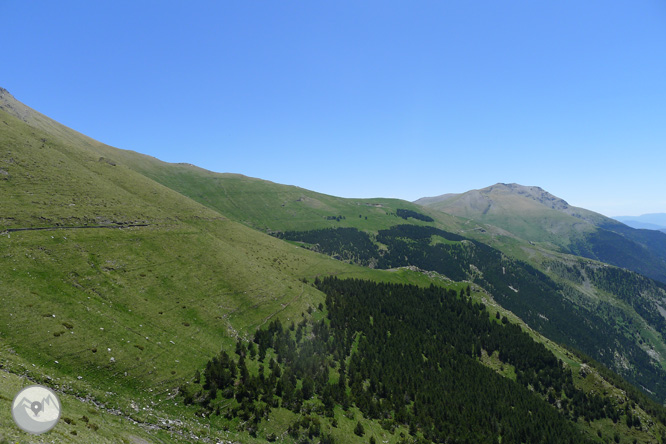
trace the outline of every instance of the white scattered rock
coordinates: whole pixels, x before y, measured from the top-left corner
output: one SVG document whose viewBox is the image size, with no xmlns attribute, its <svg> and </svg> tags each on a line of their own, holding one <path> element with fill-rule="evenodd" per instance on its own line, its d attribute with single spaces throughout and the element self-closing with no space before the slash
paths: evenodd
<svg viewBox="0 0 666 444">
<path fill-rule="evenodd" d="M 111 357 L 110 360 L 111 363 L 114 363 L 115 362 L 115 358 L 113 357 Z"/>
</svg>

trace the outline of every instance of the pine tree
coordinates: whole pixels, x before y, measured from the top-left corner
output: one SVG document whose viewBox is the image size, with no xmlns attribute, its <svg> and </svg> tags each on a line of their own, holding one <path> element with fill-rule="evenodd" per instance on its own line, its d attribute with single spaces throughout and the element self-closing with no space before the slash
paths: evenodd
<svg viewBox="0 0 666 444">
<path fill-rule="evenodd" d="M 365 433 L 363 425 L 358 420 L 357 424 L 354 429 L 354 433 L 359 436 L 362 437 Z"/>
</svg>

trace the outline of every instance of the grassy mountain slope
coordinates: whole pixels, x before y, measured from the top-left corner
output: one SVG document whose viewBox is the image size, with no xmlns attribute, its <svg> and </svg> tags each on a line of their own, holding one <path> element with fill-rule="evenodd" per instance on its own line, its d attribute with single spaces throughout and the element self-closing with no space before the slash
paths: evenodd
<svg viewBox="0 0 666 444">
<path fill-rule="evenodd" d="M 416 207 L 416 211 L 432 217 L 434 222 L 426 222 L 410 218 L 406 220 L 396 216 L 397 209 L 415 209 L 404 201 L 384 199 L 361 200 L 336 198 L 297 188 L 236 175 L 212 173 L 189 165 L 176 165 L 163 163 L 151 158 L 133 155 L 125 159 L 132 167 L 220 212 L 246 224 L 269 232 L 280 231 L 295 232 L 284 238 L 306 242 L 306 246 L 353 261 L 377 266 L 379 254 L 361 259 L 363 254 L 360 240 L 350 241 L 348 250 L 327 250 L 322 238 L 309 241 L 299 233 L 311 230 L 331 228 L 346 228 L 357 229 L 369 234 L 371 243 L 380 231 L 401 223 L 434 227 L 457 232 L 493 246 L 510 255 L 534 264 L 549 274 L 553 262 L 571 262 L 571 256 L 557 251 L 561 249 L 553 242 L 563 242 L 560 236 L 570 236 L 568 243 L 594 231 L 593 223 L 605 222 L 603 216 L 581 209 L 572 208 L 559 199 L 542 192 L 528 198 L 508 192 L 507 200 L 519 208 L 518 215 L 522 223 L 522 230 L 515 230 L 515 234 L 491 225 L 483 225 Z M 550 278 L 557 279 L 560 294 L 569 304 L 581 305 L 587 315 L 608 326 L 639 352 L 619 351 L 617 359 L 605 360 L 606 364 L 623 373 L 632 372 L 641 373 L 639 367 L 633 369 L 631 354 L 638 353 L 648 366 L 650 361 L 661 367 L 666 366 L 666 344 L 662 330 L 660 309 L 664 295 L 662 288 L 655 285 L 630 300 L 598 287 L 599 283 L 575 282 L 553 273 Z M 537 242 L 520 239 L 533 230 Z M 588 353 L 600 357 L 603 350 L 588 349 Z M 581 267 L 597 267 L 594 263 L 583 261 Z M 572 218 L 576 223 L 574 234 L 569 230 Z M 343 215 L 343 219 L 327 220 L 335 215 Z M 544 223 L 551 227 L 552 232 L 543 229 Z M 532 321 L 538 324 L 544 322 L 535 317 Z M 399 265 L 418 265 L 409 261 Z M 453 279 L 472 279 L 471 275 Z M 492 222 L 503 223 L 498 217 Z M 312 231 L 313 236 L 321 236 L 318 232 Z M 379 250 L 387 247 L 378 243 Z M 565 207 L 565 212 L 555 209 Z M 544 201 L 549 208 L 544 210 Z"/>
<path fill-rule="evenodd" d="M 167 164 L 148 157 L 129 153 L 125 159 L 131 167 L 197 200 L 202 203 L 252 227 L 267 231 L 289 231 L 295 233 L 284 238 L 306 242 L 306 246 L 353 261 L 377 266 L 379 255 L 374 253 L 362 259 L 362 242 L 358 239 L 350 242 L 348 251 L 327 250 L 320 233 L 312 231 L 313 240 L 308 240 L 300 233 L 310 230 L 333 228 L 352 228 L 370 234 L 370 242 L 381 231 L 401 223 L 440 228 L 458 233 L 489 244 L 511 256 L 532 263 L 559 282 L 561 297 L 575 305 L 581 304 L 588 315 L 608 325 L 645 354 L 646 361 L 652 360 L 662 367 L 666 365 L 666 344 L 662 331 L 660 309 L 664 295 L 661 287 L 653 286 L 631 300 L 597 287 L 598 283 L 572 281 L 550 272 L 554 262 L 570 263 L 572 259 L 569 255 L 555 251 L 560 249 L 553 242 L 562 242 L 560 236 L 570 235 L 570 220 L 576 220 L 576 231 L 569 239 L 577 239 L 586 232 L 595 232 L 592 224 L 606 221 L 603 216 L 581 209 L 572 208 L 562 201 L 546 193 L 533 191 L 529 199 L 522 195 L 506 192 L 506 200 L 519 209 L 515 218 L 520 218 L 523 230 L 514 230 L 516 234 L 488 225 L 481 225 L 417 207 L 415 210 L 433 217 L 433 222 L 428 223 L 411 218 L 406 220 L 395 216 L 398 208 L 415 209 L 404 201 L 385 199 L 360 200 L 336 198 L 293 187 L 235 175 L 214 173 L 189 165 Z M 626 352 L 619 352 L 618 359 L 604 361 L 618 371 L 627 372 Z M 534 231 L 537 242 L 522 240 L 530 230 Z M 597 267 L 594 262 L 582 261 L 580 267 Z M 328 220 L 327 217 L 342 215 L 344 219 Z M 553 228 L 551 233 L 543 229 L 544 223 Z M 471 275 L 464 275 L 453 279 L 472 279 Z M 629 322 L 617 320 L 624 318 L 633 320 Z M 503 223 L 498 217 L 492 222 Z M 419 265 L 414 262 L 399 265 Z M 635 307 L 643 307 L 640 314 Z M 565 213 L 555 208 L 565 208 Z M 587 351 L 598 357 L 597 352 Z M 543 322 L 535 317 L 534 322 Z M 380 244 L 376 248 L 387 248 Z"/>
<path fill-rule="evenodd" d="M 555 245 L 560 245 L 568 243 L 579 235 L 592 229 L 592 225 L 595 221 L 595 215 L 585 210 L 572 208 L 564 201 L 553 196 L 537 187 L 523 187 L 512 184 L 498 184 L 481 190 L 475 190 L 456 195 L 445 195 L 439 198 L 429 198 L 419 199 L 415 203 L 424 205 L 462 217 L 505 228 L 521 238 L 535 242 L 549 242 Z M 577 223 L 572 224 L 572 217 L 577 218 Z"/>
<path fill-rule="evenodd" d="M 0 195 L 3 211 L 0 222 L 0 280 L 2 284 L 0 322 L 0 366 L 5 377 L 0 380 L 0 405 L 7 412 L 14 388 L 33 382 L 45 383 L 60 391 L 70 422 L 61 422 L 48 439 L 57 442 L 120 442 L 217 442 L 231 439 L 243 442 L 263 442 L 273 432 L 285 442 L 294 442 L 284 431 L 299 416 L 282 408 L 274 410 L 256 439 L 242 425 L 242 417 L 204 416 L 197 406 L 185 406 L 179 390 L 222 348 L 230 352 L 238 339 L 250 339 L 258 327 L 280 318 L 285 324 L 303 319 L 321 320 L 324 293 L 305 281 L 324 274 L 427 286 L 434 283 L 459 292 L 464 286 L 439 277 L 403 268 L 390 271 L 372 270 L 337 261 L 251 229 L 292 230 L 347 226 L 373 233 L 403 223 L 467 231 L 508 243 L 513 237 L 455 218 L 392 199 L 363 200 L 341 199 L 252 179 L 215 175 L 189 166 L 164 164 L 152 158 L 108 147 L 62 126 L 3 95 L 0 116 Z M 584 366 L 581 359 L 525 327 L 573 368 L 576 385 L 590 391 L 603 391 L 619 405 L 636 402 L 629 412 L 641 418 L 641 426 L 615 426 L 606 419 L 579 423 L 576 428 L 600 443 L 620 430 L 622 439 L 659 442 L 664 428 L 640 401 L 629 401 L 630 394 L 601 373 Z M 321 416 L 338 442 L 367 442 L 353 433 L 356 422 L 361 420 L 367 432 L 385 441 L 400 442 L 400 431 L 410 438 L 405 427 L 392 434 L 381 428 L 381 422 L 356 415 L 353 419 L 336 406 L 337 428 Z M 471 295 L 516 322 L 521 321 L 495 303 L 491 296 L 480 289 Z M 494 356 L 485 356 L 485 364 L 511 380 L 511 367 Z M 0 439 L 26 439 L 7 421 L 0 426 Z M 399 208 L 433 216 L 433 222 L 397 216 Z M 182 167 L 181 188 L 165 179 Z M 206 175 L 213 177 L 213 188 L 206 190 Z M 436 238 L 434 244 L 446 244 L 446 239 Z M 162 173 L 164 185 L 154 181 Z M 222 184 L 228 195 L 219 194 Z"/>
<path fill-rule="evenodd" d="M 298 230 L 344 226 L 357 228 L 362 230 L 387 228 L 403 220 L 396 215 L 396 209 L 406 209 L 430 215 L 432 211 L 424 210 L 416 205 L 402 200 L 381 198 L 371 199 L 344 199 L 315 192 L 294 186 L 284 185 L 236 174 L 223 174 L 211 172 L 189 164 L 172 164 L 161 162 L 149 157 L 126 152 L 123 159 L 128 166 L 158 182 L 228 217 L 263 231 L 270 230 Z M 457 219 L 444 216 L 443 220 L 452 225 L 461 224 Z M 336 220 L 336 216 L 343 216 L 344 219 Z"/>
<path fill-rule="evenodd" d="M 637 230 L 599 214 L 580 208 L 570 206 L 567 202 L 550 194 L 538 187 L 528 187 L 515 184 L 498 184 L 479 190 L 474 190 L 461 194 L 419 199 L 416 203 L 451 214 L 499 227 L 527 241 L 541 243 L 545 246 L 629 269 L 666 283 L 666 237 L 663 233 L 652 230 Z"/>
<path fill-rule="evenodd" d="M 666 319 L 666 296 L 664 283 L 652 281 L 629 271 L 633 270 L 654 278 L 662 276 L 661 256 L 666 250 L 659 241 L 660 233 L 633 229 L 594 212 L 574 207 L 537 187 L 528 187 L 512 184 L 499 184 L 494 186 L 461 194 L 419 199 L 418 203 L 480 222 L 498 226 L 514 235 L 514 243 L 496 242 L 492 245 L 509 255 L 528 262 L 558 282 L 562 296 L 595 316 L 599 316 L 623 336 L 631 340 L 666 369 L 664 323 Z M 617 356 L 613 365 L 606 362 L 620 372 L 633 361 L 628 355 L 623 358 Z M 485 236 L 477 231 L 466 234 L 483 242 Z M 628 269 L 620 270 L 600 263 L 595 260 L 612 264 Z M 648 250 L 644 245 L 651 245 L 653 250 Z M 602 271 L 606 274 L 603 279 L 599 277 Z M 583 259 L 575 255 L 597 260 Z M 648 285 L 638 284 L 644 280 Z"/>
<path fill-rule="evenodd" d="M 1 169 L 6 172 L 0 182 L 2 203 L 0 279 L 2 283 L 0 329 L 3 346 L 0 357 L 2 368 L 21 375 L 21 385 L 33 381 L 50 381 L 65 397 L 78 395 L 106 405 L 99 412 L 105 419 L 111 409 L 157 428 L 150 434 L 163 434 L 174 440 L 189 440 L 186 429 L 206 428 L 195 420 L 167 432 L 163 422 L 169 419 L 181 421 L 194 416 L 173 404 L 176 387 L 223 346 L 248 335 L 273 317 L 292 318 L 323 301 L 323 294 L 301 282 L 301 278 L 330 273 L 398 282 L 426 283 L 427 277 L 407 270 L 383 273 L 349 265 L 296 247 L 229 220 L 211 210 L 115 162 L 102 159 L 94 143 L 77 143 L 82 137 L 71 131 L 47 132 L 0 110 Z"/>
</svg>

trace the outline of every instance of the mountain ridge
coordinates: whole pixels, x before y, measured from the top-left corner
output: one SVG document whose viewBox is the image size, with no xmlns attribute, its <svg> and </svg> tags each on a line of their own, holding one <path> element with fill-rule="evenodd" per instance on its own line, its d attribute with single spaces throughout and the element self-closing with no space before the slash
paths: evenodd
<svg viewBox="0 0 666 444">
<path fill-rule="evenodd" d="M 617 216 L 612 218 L 634 228 L 641 229 L 647 229 L 665 231 L 666 229 L 666 213 L 651 213 L 638 216 Z"/>
<path fill-rule="evenodd" d="M 657 231 L 637 230 L 618 221 L 588 210 L 569 205 L 565 200 L 551 194 L 539 187 L 514 184 L 496 184 L 488 187 L 451 196 L 424 198 L 415 201 L 425 207 L 439 210 L 449 214 L 500 227 L 527 241 L 548 244 L 562 251 L 597 260 L 633 270 L 666 283 L 666 234 Z"/>
</svg>

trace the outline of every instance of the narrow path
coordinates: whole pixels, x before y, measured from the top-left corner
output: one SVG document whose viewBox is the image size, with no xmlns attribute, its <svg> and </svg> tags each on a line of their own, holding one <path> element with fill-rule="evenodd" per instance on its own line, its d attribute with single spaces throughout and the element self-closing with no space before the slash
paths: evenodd
<svg viewBox="0 0 666 444">
<path fill-rule="evenodd" d="M 6 229 L 0 233 L 0 234 L 4 234 L 13 232 L 28 231 L 42 231 L 49 230 L 72 229 L 79 229 L 102 228 L 106 228 L 117 229 L 133 227 L 145 227 L 150 225 L 148 224 L 126 224 L 122 225 L 107 225 L 73 226 L 63 226 L 45 227 L 23 228 L 14 228 Z"/>
<path fill-rule="evenodd" d="M 301 297 L 304 292 L 304 284 L 302 284 L 301 292 L 290 301 L 285 304 L 282 308 L 271 314 L 265 318 L 258 328 L 262 327 L 264 325 L 272 318 L 276 315 L 283 311 L 290 305 Z"/>
</svg>

